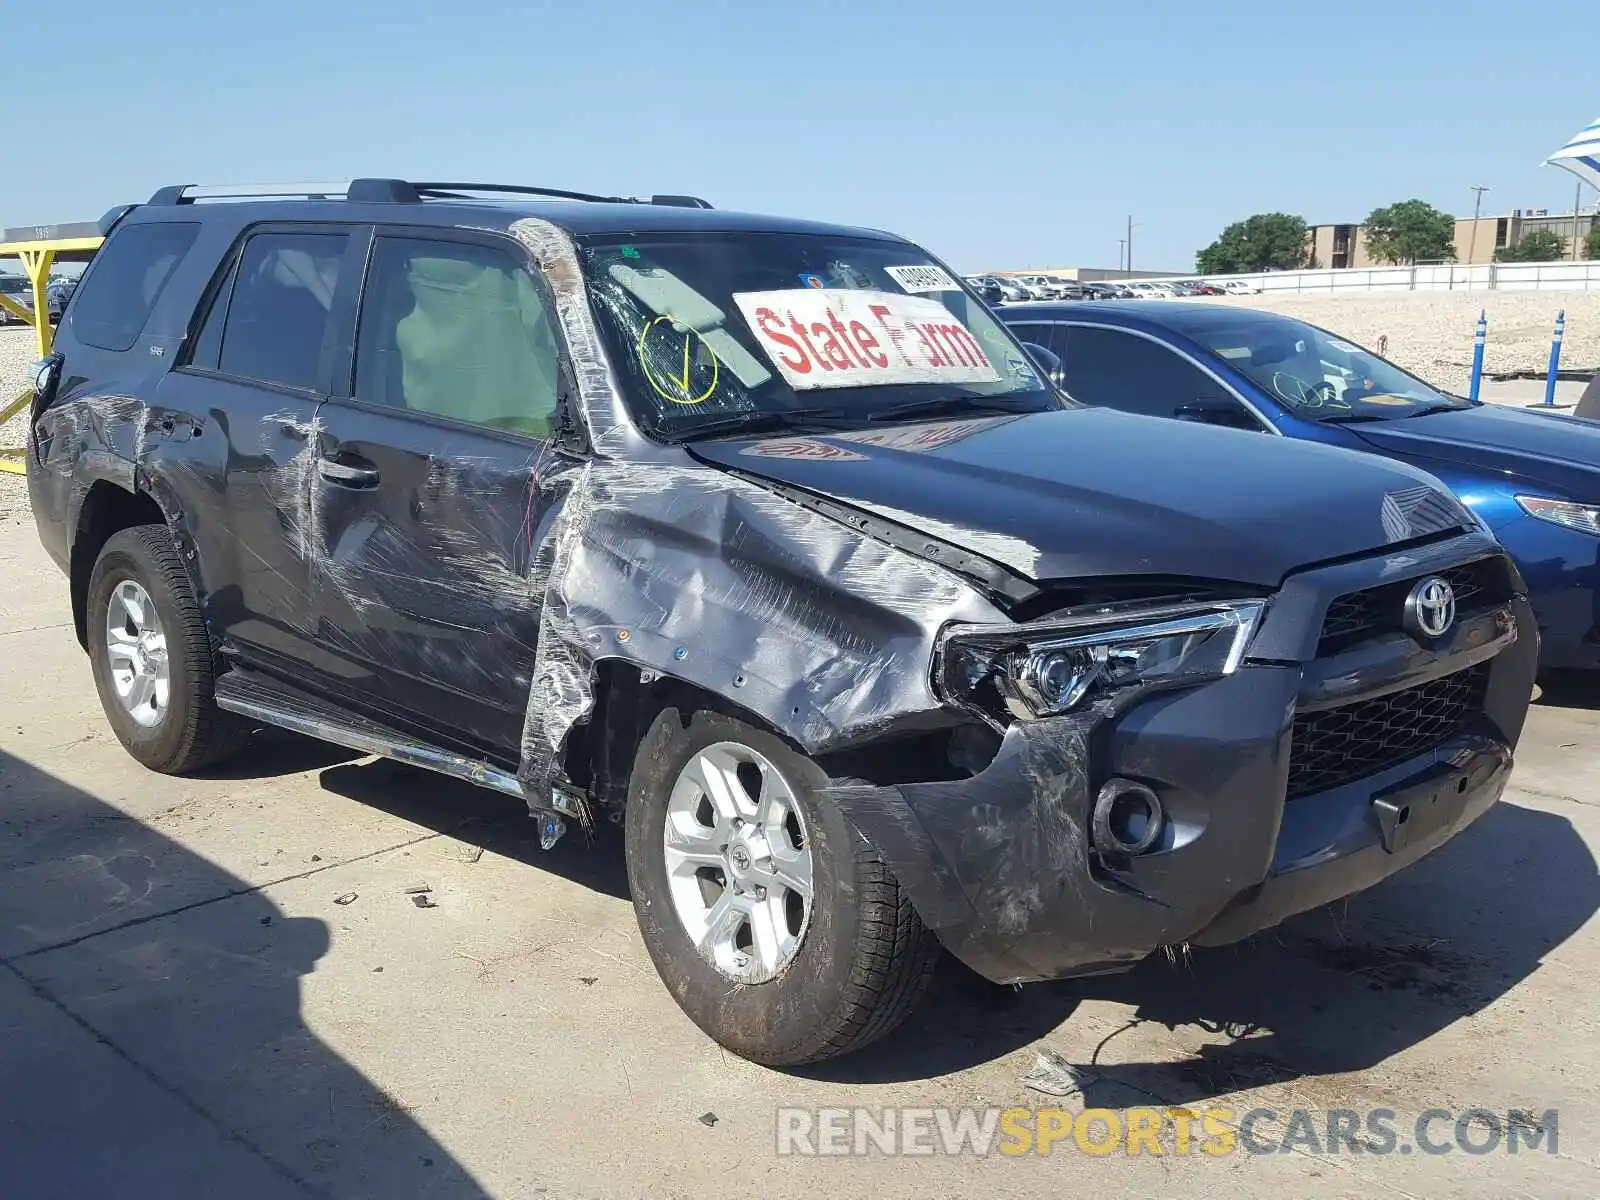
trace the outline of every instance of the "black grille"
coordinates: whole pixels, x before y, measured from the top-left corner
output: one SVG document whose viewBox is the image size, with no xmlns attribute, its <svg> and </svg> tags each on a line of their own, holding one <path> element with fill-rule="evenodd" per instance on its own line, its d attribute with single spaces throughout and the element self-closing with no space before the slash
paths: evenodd
<svg viewBox="0 0 1600 1200">
<path fill-rule="evenodd" d="M 1405 600 L 1416 579 L 1403 581 L 1340 596 L 1328 605 L 1317 653 L 1324 656 L 1339 652 L 1366 641 L 1402 631 Z M 1455 594 L 1458 615 L 1467 615 L 1510 599 L 1510 587 L 1504 564 L 1499 558 L 1488 558 L 1438 572 L 1451 586 Z"/>
<path fill-rule="evenodd" d="M 1321 792 L 1376 773 L 1440 745 L 1458 733 L 1473 714 L 1483 708 L 1490 664 L 1484 663 L 1425 684 L 1354 703 L 1296 716 L 1293 725 L 1287 793 L 1289 799 Z"/>
</svg>

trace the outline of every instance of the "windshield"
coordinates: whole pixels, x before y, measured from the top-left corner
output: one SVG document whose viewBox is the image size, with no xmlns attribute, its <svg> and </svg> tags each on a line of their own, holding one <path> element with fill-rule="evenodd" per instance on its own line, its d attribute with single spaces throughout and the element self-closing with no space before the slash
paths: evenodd
<svg viewBox="0 0 1600 1200">
<path fill-rule="evenodd" d="M 1427 410 L 1470 407 L 1468 400 L 1446 395 L 1385 360 L 1325 330 L 1286 317 L 1234 325 L 1198 323 L 1185 327 L 1184 332 L 1296 413 L 1315 420 L 1387 419 L 1408 417 Z"/>
<path fill-rule="evenodd" d="M 876 419 L 924 419 L 933 405 L 952 417 L 972 411 L 1039 411 L 1063 406 L 1018 344 L 983 304 L 919 249 L 904 243 L 806 234 L 706 232 L 584 239 L 581 250 L 594 310 L 634 416 L 651 436 L 679 441 L 715 424 L 721 433 L 737 423 L 858 425 Z"/>
</svg>

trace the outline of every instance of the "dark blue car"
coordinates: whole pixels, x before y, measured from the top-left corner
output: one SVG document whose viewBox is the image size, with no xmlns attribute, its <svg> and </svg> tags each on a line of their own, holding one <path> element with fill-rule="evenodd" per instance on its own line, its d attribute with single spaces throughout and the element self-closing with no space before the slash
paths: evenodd
<svg viewBox="0 0 1600 1200">
<path fill-rule="evenodd" d="M 1483 404 L 1442 392 L 1334 333 L 1279 314 L 1204 303 L 1041 304 L 998 312 L 1023 340 L 1043 347 L 1060 360 L 1058 383 L 1079 402 L 1373 451 L 1416 465 L 1444 481 L 1496 534 L 1514 558 L 1528 585 L 1542 636 L 1541 667 L 1600 669 L 1600 422 Z"/>
</svg>

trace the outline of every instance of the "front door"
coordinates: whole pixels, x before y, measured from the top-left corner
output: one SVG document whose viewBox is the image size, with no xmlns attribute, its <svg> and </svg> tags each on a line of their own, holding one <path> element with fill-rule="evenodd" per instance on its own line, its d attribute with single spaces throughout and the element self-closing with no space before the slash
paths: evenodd
<svg viewBox="0 0 1600 1200">
<path fill-rule="evenodd" d="M 549 296 L 514 243 L 504 239 L 423 231 L 379 234 L 373 243 L 359 317 L 353 386 L 321 407 L 312 500 L 323 547 L 315 577 L 318 634 L 325 649 L 343 658 L 345 682 L 366 706 L 441 731 L 496 758 L 516 762 L 528 697 L 542 597 L 529 590 L 528 567 L 550 514 L 538 483 L 554 454 L 551 438 L 562 368 Z"/>
</svg>

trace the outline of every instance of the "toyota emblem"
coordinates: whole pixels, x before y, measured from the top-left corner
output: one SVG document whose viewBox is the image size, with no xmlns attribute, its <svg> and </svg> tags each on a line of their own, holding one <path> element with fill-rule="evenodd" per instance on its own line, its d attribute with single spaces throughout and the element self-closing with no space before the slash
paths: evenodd
<svg viewBox="0 0 1600 1200">
<path fill-rule="evenodd" d="M 1454 590 L 1448 581 L 1438 575 L 1421 580 L 1411 589 L 1405 604 L 1406 622 L 1413 632 L 1429 639 L 1437 639 L 1448 633 L 1455 621 L 1456 605 Z"/>
</svg>

